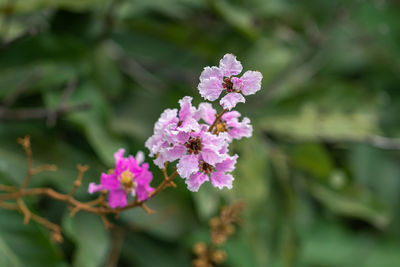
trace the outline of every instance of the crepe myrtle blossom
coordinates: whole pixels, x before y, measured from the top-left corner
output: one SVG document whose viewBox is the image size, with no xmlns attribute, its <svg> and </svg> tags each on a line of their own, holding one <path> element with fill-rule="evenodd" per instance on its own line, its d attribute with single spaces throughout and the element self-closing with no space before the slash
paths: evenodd
<svg viewBox="0 0 400 267">
<path fill-rule="evenodd" d="M 149 194 L 155 189 L 150 186 L 153 177 L 151 172 L 148 170 L 149 166 L 147 163 L 143 163 L 144 159 L 144 155 L 143 152 L 138 152 L 136 157 L 129 155 L 128 157 L 124 157 L 125 149 L 120 149 L 114 154 L 115 162 L 115 169 L 111 170 L 107 173 L 102 173 L 100 184 L 90 183 L 88 190 L 90 194 L 102 190 L 109 190 L 108 201 L 110 208 L 123 207 L 127 206 L 127 199 L 128 195 L 137 196 L 138 201 L 143 201 L 147 199 Z"/>
<path fill-rule="evenodd" d="M 238 155 L 228 156 L 221 162 L 214 165 L 209 164 L 203 160 L 199 160 L 199 167 L 197 171 L 192 173 L 189 177 L 185 182 L 187 185 L 189 190 L 193 192 L 197 192 L 202 184 L 207 181 L 211 180 L 212 185 L 220 189 L 224 187 L 231 189 L 234 178 L 230 173 L 234 170 Z"/>
<path fill-rule="evenodd" d="M 179 101 L 180 107 L 179 114 L 177 109 L 166 109 L 161 115 L 156 123 L 155 123 L 153 135 L 146 141 L 145 145 L 150 151 L 150 156 L 153 157 L 165 147 L 169 147 L 172 141 L 170 137 L 172 131 L 180 131 L 184 132 L 197 131 L 201 128 L 194 116 L 196 112 L 196 108 L 191 105 L 192 97 L 186 96 Z"/>
<path fill-rule="evenodd" d="M 236 111 L 231 111 L 224 113 L 215 125 L 212 131 L 213 134 L 219 134 L 222 132 L 227 132 L 228 141 L 230 142 L 234 139 L 240 139 L 244 137 L 248 138 L 252 136 L 253 129 L 249 118 L 244 117 L 242 121 L 239 121 L 240 113 Z M 216 117 L 217 112 L 210 103 L 200 103 L 198 111 L 198 116 L 209 125 L 212 125 Z"/>
<path fill-rule="evenodd" d="M 197 172 L 201 167 L 201 162 L 204 162 L 213 166 L 225 160 L 228 156 L 225 149 L 226 139 L 226 135 L 214 135 L 207 131 L 208 127 L 204 125 L 199 132 L 183 133 L 179 133 L 174 144 L 174 149 L 165 152 L 172 154 L 168 157 L 179 159 L 177 166 L 177 171 L 182 178 L 189 178 L 191 174 Z"/>
<path fill-rule="evenodd" d="M 242 72 L 242 65 L 233 54 L 225 54 L 219 63 L 219 67 L 214 66 L 210 67 L 205 67 L 200 77 L 200 82 L 198 86 L 199 91 L 202 97 L 210 101 L 214 101 L 219 98 L 222 91 L 226 91 L 226 94 L 220 101 L 221 106 L 225 109 L 231 110 L 233 108 L 240 102 L 244 103 L 245 99 L 243 95 L 251 95 L 256 93 L 261 87 L 262 74 L 257 71 L 246 71 L 240 78 L 235 76 Z"/>
</svg>

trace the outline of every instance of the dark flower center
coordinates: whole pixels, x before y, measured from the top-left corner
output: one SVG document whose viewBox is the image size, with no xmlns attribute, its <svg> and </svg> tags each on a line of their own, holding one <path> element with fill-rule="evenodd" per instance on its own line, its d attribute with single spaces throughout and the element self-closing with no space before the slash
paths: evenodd
<svg viewBox="0 0 400 267">
<path fill-rule="evenodd" d="M 223 81 L 224 81 L 223 86 L 229 94 L 229 92 L 233 92 L 236 90 L 234 89 L 233 88 L 233 84 L 230 77 L 225 77 Z"/>
<path fill-rule="evenodd" d="M 200 161 L 199 167 L 200 171 L 206 174 L 208 174 L 212 172 L 213 170 L 213 166 L 203 161 Z"/>
<path fill-rule="evenodd" d="M 192 154 L 196 154 L 196 155 L 201 151 L 202 147 L 201 139 L 198 137 L 194 138 L 190 137 L 190 138 L 186 144 L 185 145 L 187 149 L 188 153 Z"/>
</svg>

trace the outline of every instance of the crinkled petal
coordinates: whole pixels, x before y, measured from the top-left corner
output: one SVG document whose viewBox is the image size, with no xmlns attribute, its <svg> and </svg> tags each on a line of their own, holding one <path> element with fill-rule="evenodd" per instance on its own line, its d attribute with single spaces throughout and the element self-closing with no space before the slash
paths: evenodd
<svg viewBox="0 0 400 267">
<path fill-rule="evenodd" d="M 223 58 L 220 61 L 219 66 L 225 77 L 230 77 L 230 76 L 239 74 L 242 70 L 242 66 L 240 62 L 237 60 L 235 55 L 231 54 L 225 54 Z"/>
<path fill-rule="evenodd" d="M 231 80 L 233 89 L 240 90 L 241 90 L 242 86 L 243 83 L 241 79 L 237 77 L 232 77 Z"/>
<path fill-rule="evenodd" d="M 125 163 L 125 169 L 127 169 L 129 170 L 136 175 L 137 173 L 141 171 L 142 168 L 139 165 L 136 159 L 136 158 L 131 155 L 129 155 L 127 159 L 126 159 L 124 163 Z"/>
<path fill-rule="evenodd" d="M 214 121 L 216 117 L 216 111 L 212 106 L 210 103 L 206 103 L 204 102 L 199 104 L 199 110 L 198 108 L 199 117 L 204 120 L 207 124 L 212 124 Z"/>
<path fill-rule="evenodd" d="M 181 122 L 186 120 L 190 117 L 191 117 L 194 111 L 194 108 L 191 103 L 192 99 L 192 97 L 186 96 L 179 100 L 180 108 L 179 114 L 179 118 Z"/>
<path fill-rule="evenodd" d="M 182 145 L 177 145 L 175 146 L 174 146 L 165 150 L 165 157 L 166 161 L 172 162 L 176 160 L 181 157 L 186 152 L 186 148 Z"/>
<path fill-rule="evenodd" d="M 204 148 L 206 149 L 202 149 L 201 153 L 202 159 L 206 162 L 211 165 L 215 165 L 217 163 L 221 162 L 225 159 L 225 155 L 224 154 L 220 154 L 217 149 Z"/>
<path fill-rule="evenodd" d="M 246 71 L 241 78 L 242 84 L 240 89 L 244 95 L 250 95 L 254 94 L 261 89 L 261 82 L 262 78 L 263 78 L 261 73 L 257 71 Z"/>
<path fill-rule="evenodd" d="M 193 154 L 189 155 L 186 155 L 182 157 L 179 161 L 177 165 L 177 170 L 179 174 L 182 178 L 187 178 L 193 173 L 198 171 L 199 169 L 199 164 L 197 156 Z"/>
<path fill-rule="evenodd" d="M 89 184 L 88 191 L 91 195 L 92 194 L 99 191 L 104 189 L 104 186 L 101 184 L 96 184 L 92 182 L 92 183 Z"/>
<path fill-rule="evenodd" d="M 228 132 L 230 137 L 234 139 L 241 139 L 242 137 L 246 137 L 248 138 L 252 136 L 253 128 L 251 124 L 250 123 L 250 118 L 249 120 L 246 116 L 241 123 L 237 122 L 230 124 L 228 124 L 228 127 L 230 127 L 230 130 Z"/>
<path fill-rule="evenodd" d="M 113 208 L 120 207 L 122 208 L 126 206 L 127 204 L 127 196 L 125 192 L 121 189 L 117 190 L 110 191 L 108 198 L 108 202 L 110 207 Z"/>
<path fill-rule="evenodd" d="M 137 197 L 139 201 L 144 201 L 144 200 L 148 199 L 150 193 L 154 191 L 154 188 L 145 185 L 139 184 L 136 189 L 136 191 Z"/>
<path fill-rule="evenodd" d="M 119 188 L 120 187 L 120 183 L 118 179 L 118 177 L 115 173 L 109 174 L 102 173 L 101 176 L 101 184 L 103 185 L 104 189 L 111 190 L 115 190 Z"/>
<path fill-rule="evenodd" d="M 209 176 L 201 172 L 197 172 L 193 174 L 184 182 L 187 184 L 189 190 L 193 192 L 197 192 L 199 188 L 205 181 L 209 181 Z"/>
<path fill-rule="evenodd" d="M 125 149 L 121 148 L 122 149 L 117 149 L 119 150 L 115 153 L 114 154 L 114 158 L 116 162 L 121 161 L 119 160 L 123 159 L 123 156 L 125 152 Z"/>
<path fill-rule="evenodd" d="M 193 118 L 189 118 L 187 119 L 181 122 L 181 123 L 179 127 L 177 129 L 181 131 L 188 132 L 194 131 L 198 131 L 200 130 L 200 126 L 197 121 Z"/>
<path fill-rule="evenodd" d="M 212 78 L 202 80 L 199 84 L 198 87 L 200 95 L 204 98 L 210 101 L 214 101 L 214 100 L 218 99 L 223 89 L 222 82 L 222 80 L 214 77 L 210 77 Z"/>
<path fill-rule="evenodd" d="M 212 66 L 214 67 L 205 67 L 200 76 L 200 81 L 201 81 L 212 78 L 213 77 L 218 79 L 222 81 L 223 77 L 223 73 L 221 71 L 218 67 Z"/>
<path fill-rule="evenodd" d="M 210 132 L 203 132 L 201 136 L 203 146 L 203 150 L 206 149 L 210 149 L 216 151 L 217 151 L 223 146 L 226 144 L 226 138 L 227 134 L 226 132 L 222 132 L 218 135 L 211 134 Z"/>
<path fill-rule="evenodd" d="M 145 147 L 149 149 L 150 153 L 149 154 L 150 157 L 152 157 L 159 152 L 159 149 L 162 141 L 162 137 L 163 136 L 154 134 L 154 135 L 148 138 L 145 143 Z"/>
<path fill-rule="evenodd" d="M 164 163 L 168 161 L 167 158 L 167 157 L 164 150 L 162 151 L 158 155 L 154 160 L 155 161 L 153 161 L 156 166 L 157 166 L 161 169 L 165 168 L 164 167 Z"/>
<path fill-rule="evenodd" d="M 148 165 L 144 166 L 143 167 L 143 171 L 136 177 L 135 178 L 136 184 L 137 182 L 136 189 L 136 193 L 139 201 L 142 201 L 147 199 L 149 194 L 155 190 L 150 185 L 151 180 L 152 182 L 153 177 L 152 173 L 148 170 Z"/>
<path fill-rule="evenodd" d="M 226 113 L 222 115 L 221 119 L 226 122 L 229 123 L 231 121 L 236 119 L 236 120 L 242 115 L 237 111 L 229 111 L 231 112 L 226 112 Z"/>
<path fill-rule="evenodd" d="M 167 109 L 163 111 L 158 120 L 155 124 L 154 128 L 154 132 L 155 134 L 162 133 L 167 126 L 171 124 L 175 125 L 177 124 L 179 120 L 177 116 L 177 109 Z"/>
<path fill-rule="evenodd" d="M 228 189 L 232 189 L 232 184 L 234 179 L 232 175 L 230 174 L 225 174 L 224 172 L 220 172 L 216 171 L 218 172 L 213 172 L 211 175 L 211 182 L 213 186 L 218 188 L 221 189 L 224 187 L 227 187 Z"/>
<path fill-rule="evenodd" d="M 231 172 L 235 169 L 235 165 L 237 161 L 238 156 L 236 153 L 234 156 L 230 156 L 228 157 L 223 161 L 222 162 L 215 165 L 215 169 L 220 172 Z"/>
<path fill-rule="evenodd" d="M 223 97 L 220 101 L 221 106 L 225 109 L 226 109 L 230 110 L 236 106 L 236 104 L 240 102 L 245 103 L 245 98 L 239 93 L 229 93 Z"/>
<path fill-rule="evenodd" d="M 135 158 L 137 162 L 137 164 L 140 164 L 144 162 L 145 156 L 143 152 L 142 151 L 138 151 L 135 157 Z"/>
</svg>

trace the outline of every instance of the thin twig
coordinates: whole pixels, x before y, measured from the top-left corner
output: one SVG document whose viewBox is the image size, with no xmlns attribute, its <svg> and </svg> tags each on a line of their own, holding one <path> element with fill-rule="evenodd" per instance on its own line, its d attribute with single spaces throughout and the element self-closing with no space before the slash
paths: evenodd
<svg viewBox="0 0 400 267">
<path fill-rule="evenodd" d="M 17 139 L 18 143 L 22 145 L 26 154 L 27 162 L 27 173 L 24 181 L 21 186 L 21 189 L 25 188 L 28 184 L 33 174 L 32 169 L 32 152 L 30 142 L 30 137 L 31 136 L 27 135 L 23 138 L 19 138 Z"/>
<path fill-rule="evenodd" d="M 17 188 L 13 186 L 9 186 L 1 184 L 0 185 L 0 191 L 12 192 L 16 190 Z"/>
<path fill-rule="evenodd" d="M 31 217 L 31 213 L 27 207 L 26 205 L 21 198 L 18 198 L 17 200 L 17 204 L 19 208 L 19 209 L 24 215 L 24 224 L 28 224 Z"/>
<path fill-rule="evenodd" d="M 77 83 L 76 79 L 74 78 L 73 78 L 69 80 L 65 89 L 64 90 L 57 108 L 48 115 L 47 120 L 47 125 L 51 127 L 55 125 L 57 120 L 58 114 L 59 116 L 58 110 L 59 110 L 66 107 L 66 104 L 68 100 L 72 94 L 76 87 Z"/>
<path fill-rule="evenodd" d="M 228 110 L 229 109 L 224 109 L 221 113 L 217 115 L 212 125 L 209 127 L 208 132 L 212 132 L 213 130 L 213 129 L 220 119 Z"/>
<path fill-rule="evenodd" d="M 42 71 L 36 70 L 34 70 L 34 71 L 25 77 L 17 87 L 16 89 L 5 97 L 3 103 L 2 107 L 0 108 L 1 110 L 5 110 L 14 104 L 17 99 L 24 93 L 30 89 L 33 82 L 34 82 L 42 77 Z"/>
<path fill-rule="evenodd" d="M 78 171 L 78 175 L 76 179 L 73 184 L 73 187 L 69 193 L 70 196 L 73 196 L 76 192 L 77 189 L 82 185 L 82 181 L 84 173 L 90 168 L 86 165 L 84 165 L 78 164 L 77 167 Z"/>
<path fill-rule="evenodd" d="M 108 267 L 114 267 L 118 265 L 118 261 L 120 257 L 121 250 L 125 234 L 125 230 L 124 229 L 120 227 L 116 227 L 113 232 L 113 235 L 111 249 L 105 266 Z"/>
</svg>

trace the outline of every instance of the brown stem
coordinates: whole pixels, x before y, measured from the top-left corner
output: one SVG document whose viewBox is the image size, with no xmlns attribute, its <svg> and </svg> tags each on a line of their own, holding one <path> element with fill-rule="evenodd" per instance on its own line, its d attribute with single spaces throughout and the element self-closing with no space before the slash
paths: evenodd
<svg viewBox="0 0 400 267">
<path fill-rule="evenodd" d="M 25 188 L 28 184 L 33 174 L 32 169 L 32 152 L 30 142 L 30 137 L 31 136 L 27 135 L 23 138 L 19 138 L 17 139 L 18 143 L 22 145 L 25 151 L 27 159 L 27 172 L 26 177 L 24 181 L 21 186 L 21 189 Z"/>
<path fill-rule="evenodd" d="M 213 130 L 213 129 L 223 115 L 224 114 L 228 111 L 228 109 L 224 109 L 221 113 L 217 115 L 212 125 L 209 127 L 208 132 L 212 132 Z"/>
<path fill-rule="evenodd" d="M 82 184 L 82 180 L 84 173 L 90 168 L 86 165 L 77 164 L 77 168 L 79 172 L 77 177 L 75 181 L 74 182 L 73 187 L 69 193 L 69 196 L 73 196 L 76 192 L 76 191 Z"/>
</svg>

